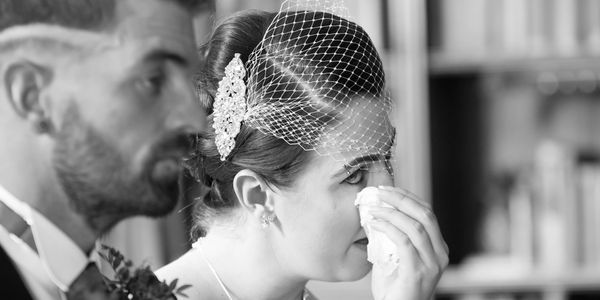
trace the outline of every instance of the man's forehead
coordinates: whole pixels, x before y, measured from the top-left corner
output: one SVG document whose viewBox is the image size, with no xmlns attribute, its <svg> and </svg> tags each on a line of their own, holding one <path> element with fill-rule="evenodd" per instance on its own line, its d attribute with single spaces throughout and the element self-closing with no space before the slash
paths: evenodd
<svg viewBox="0 0 600 300">
<path fill-rule="evenodd" d="M 123 0 L 118 6 L 113 25 L 102 31 L 93 31 L 48 24 L 32 24 L 16 26 L 7 29 L 0 32 L 0 43 L 16 41 L 26 41 L 39 39 L 52 40 L 74 46 L 97 51 L 108 50 L 125 46 L 144 55 L 141 52 L 157 48 L 164 51 L 172 52 L 193 63 L 196 59 L 195 44 L 191 17 L 187 12 L 178 6 L 166 1 L 144 0 L 148 5 L 132 5 L 140 2 L 136 0 Z"/>
<path fill-rule="evenodd" d="M 192 20 L 190 13 L 179 6 L 172 1 L 156 0 L 124 0 L 118 2 L 115 22 L 117 23 L 113 29 L 113 34 L 123 43 L 127 43 L 127 41 L 139 41 L 146 46 L 151 47 L 169 48 L 190 61 L 196 57 Z"/>
</svg>

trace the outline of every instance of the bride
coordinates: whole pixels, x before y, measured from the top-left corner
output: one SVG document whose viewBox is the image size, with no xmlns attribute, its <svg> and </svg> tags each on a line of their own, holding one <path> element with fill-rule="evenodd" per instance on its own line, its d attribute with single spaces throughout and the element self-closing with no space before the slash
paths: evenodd
<svg viewBox="0 0 600 300">
<path fill-rule="evenodd" d="M 357 281 L 373 269 L 372 290 L 374 299 L 430 299 L 448 260 L 448 251 L 431 210 L 427 205 L 407 197 L 400 189 L 394 188 L 390 163 L 394 133 L 388 117 L 392 102 L 386 94 L 382 63 L 369 37 L 361 27 L 337 14 L 301 9 L 272 13 L 248 11 L 232 16 L 217 27 L 203 50 L 206 64 L 201 75 L 202 96 L 212 103 L 212 125 L 215 131 L 199 138 L 197 152 L 188 165 L 198 181 L 210 187 L 210 192 L 196 204 L 192 237 L 196 241 L 189 252 L 157 271 L 159 278 L 193 284 L 186 292 L 190 299 L 315 299 L 304 287 L 309 280 L 334 281 Z M 368 258 L 367 241 L 377 233 L 389 239 L 394 252 L 383 258 Z M 384 206 L 369 210 L 370 219 L 360 215 L 355 203 L 358 192 L 370 186 L 371 197 Z"/>
</svg>

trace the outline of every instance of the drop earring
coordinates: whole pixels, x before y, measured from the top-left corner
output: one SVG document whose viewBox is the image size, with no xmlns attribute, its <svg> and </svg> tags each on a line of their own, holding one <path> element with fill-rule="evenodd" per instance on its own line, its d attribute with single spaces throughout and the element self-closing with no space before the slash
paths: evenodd
<svg viewBox="0 0 600 300">
<path fill-rule="evenodd" d="M 261 216 L 261 225 L 264 229 L 269 227 L 271 223 L 275 220 L 276 216 L 273 214 L 268 214 L 266 213 Z"/>
</svg>

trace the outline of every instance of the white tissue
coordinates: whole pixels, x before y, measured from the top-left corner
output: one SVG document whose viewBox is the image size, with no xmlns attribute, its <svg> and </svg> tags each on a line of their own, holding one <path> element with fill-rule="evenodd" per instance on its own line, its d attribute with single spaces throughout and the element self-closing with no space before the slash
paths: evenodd
<svg viewBox="0 0 600 300">
<path fill-rule="evenodd" d="M 385 233 L 375 230 L 371 230 L 370 221 L 375 219 L 370 213 L 369 209 L 373 207 L 381 207 L 394 208 L 378 198 L 379 189 L 375 187 L 367 187 L 358 193 L 354 205 L 358 206 L 361 225 L 364 229 L 368 238 L 367 253 L 367 259 L 372 263 L 386 269 L 386 273 L 391 273 L 397 268 L 397 264 L 390 262 L 389 257 L 398 253 L 397 247 Z"/>
</svg>

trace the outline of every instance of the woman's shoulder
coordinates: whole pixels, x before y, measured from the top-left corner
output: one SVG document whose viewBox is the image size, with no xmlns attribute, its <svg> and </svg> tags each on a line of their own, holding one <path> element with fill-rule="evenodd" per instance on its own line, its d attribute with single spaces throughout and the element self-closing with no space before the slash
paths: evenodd
<svg viewBox="0 0 600 300">
<path fill-rule="evenodd" d="M 178 285 L 184 285 L 188 284 L 192 286 L 184 291 L 188 299 L 211 299 L 216 297 L 221 290 L 215 290 L 215 285 L 209 269 L 205 265 L 201 259 L 196 255 L 192 249 L 177 259 L 155 271 L 156 276 L 161 280 L 165 280 L 168 283 L 176 279 L 178 280 Z"/>
</svg>

